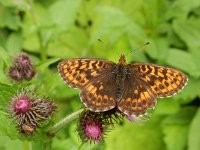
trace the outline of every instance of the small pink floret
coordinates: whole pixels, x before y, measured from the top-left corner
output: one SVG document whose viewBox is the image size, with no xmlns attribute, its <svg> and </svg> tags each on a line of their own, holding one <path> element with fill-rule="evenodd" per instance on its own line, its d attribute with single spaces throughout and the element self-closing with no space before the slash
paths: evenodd
<svg viewBox="0 0 200 150">
<path fill-rule="evenodd" d="M 101 136 L 102 133 L 101 128 L 96 124 L 87 124 L 85 128 L 85 134 L 87 138 L 88 139 L 92 141 L 99 142 L 102 138 L 102 134 Z"/>
<path fill-rule="evenodd" d="M 29 103 L 30 103 L 28 99 L 24 98 L 18 98 L 20 99 L 15 99 L 14 102 L 14 111 L 18 113 L 24 113 L 28 111 L 29 109 Z"/>
</svg>

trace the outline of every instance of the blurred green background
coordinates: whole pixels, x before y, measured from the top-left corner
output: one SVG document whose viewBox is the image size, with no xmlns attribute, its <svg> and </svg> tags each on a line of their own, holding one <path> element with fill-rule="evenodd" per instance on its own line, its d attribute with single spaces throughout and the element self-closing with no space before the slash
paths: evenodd
<svg viewBox="0 0 200 150">
<path fill-rule="evenodd" d="M 45 143 L 54 150 L 75 150 L 79 148 L 84 150 L 88 149 L 117 150 L 200 150 L 200 98 L 200 0 L 87 0 L 0 0 L 0 109 L 0 150 L 6 150 L 21 149 L 28 150 L 43 149 Z M 18 87 L 12 83 L 7 76 L 7 70 L 14 57 L 22 51 L 28 53 L 36 66 L 37 76 L 27 84 L 36 87 L 39 93 L 54 99 L 58 106 L 58 110 L 53 121 L 58 121 L 66 115 L 79 109 L 82 105 L 78 95 L 79 91 L 68 87 L 61 79 L 58 74 L 56 66 L 58 62 L 65 58 L 85 57 L 102 58 L 111 60 L 117 63 L 120 53 L 130 54 L 126 57 L 128 62 L 140 62 L 153 63 L 170 66 L 183 71 L 189 76 L 189 80 L 188 84 L 182 92 L 170 98 L 162 99 L 158 99 L 158 103 L 155 109 L 151 111 L 152 115 L 149 120 L 143 123 L 134 123 L 126 121 L 118 125 L 106 135 L 104 142 L 97 145 L 93 144 L 85 144 L 80 147 L 81 143 L 79 137 L 75 133 L 76 125 L 72 123 L 56 135 L 52 140 L 48 141 L 47 137 L 36 136 L 27 138 L 19 137 L 16 130 L 10 120 L 8 120 L 5 114 L 4 109 L 9 99 Z M 139 50 L 136 50 L 147 42 L 151 42 L 151 44 Z M 104 43 L 97 42 L 99 37 Z"/>
</svg>

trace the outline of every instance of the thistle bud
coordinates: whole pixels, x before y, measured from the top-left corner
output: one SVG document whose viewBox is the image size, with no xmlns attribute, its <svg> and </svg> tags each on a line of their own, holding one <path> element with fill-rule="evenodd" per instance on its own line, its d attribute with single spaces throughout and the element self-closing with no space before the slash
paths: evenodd
<svg viewBox="0 0 200 150">
<path fill-rule="evenodd" d="M 18 81 L 29 80 L 33 78 L 35 74 L 35 71 L 32 64 L 30 59 L 28 55 L 24 53 L 21 54 L 15 58 L 14 63 L 10 67 L 8 71 L 8 74 L 11 79 L 15 81 Z"/>
</svg>

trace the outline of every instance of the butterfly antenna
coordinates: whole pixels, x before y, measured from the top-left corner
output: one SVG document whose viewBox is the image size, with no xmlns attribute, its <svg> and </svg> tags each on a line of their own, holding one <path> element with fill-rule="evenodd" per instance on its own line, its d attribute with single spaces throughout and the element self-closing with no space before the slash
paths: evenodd
<svg viewBox="0 0 200 150">
<path fill-rule="evenodd" d="M 109 44 L 105 43 L 104 42 L 104 41 L 99 38 L 96 39 L 103 44 L 106 49 L 110 49 L 111 51 L 112 48 Z M 116 54 L 119 56 L 119 53 Z"/>
<path fill-rule="evenodd" d="M 111 49 L 111 46 L 105 43 L 103 42 L 105 41 L 103 41 L 99 38 L 96 39 L 106 47 L 104 48 L 108 48 Z"/>
<path fill-rule="evenodd" d="M 131 51 L 124 56 L 126 56 L 133 52 L 134 51 L 140 51 L 147 45 L 151 44 L 151 42 L 147 42 L 140 47 L 134 50 L 129 50 Z"/>
</svg>

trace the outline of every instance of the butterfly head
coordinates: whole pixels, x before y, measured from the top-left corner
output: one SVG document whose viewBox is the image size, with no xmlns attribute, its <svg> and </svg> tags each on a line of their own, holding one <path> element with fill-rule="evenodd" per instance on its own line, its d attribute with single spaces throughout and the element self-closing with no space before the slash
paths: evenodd
<svg viewBox="0 0 200 150">
<path fill-rule="evenodd" d="M 123 65 L 126 65 L 125 55 L 123 54 L 120 55 L 119 64 Z"/>
</svg>

